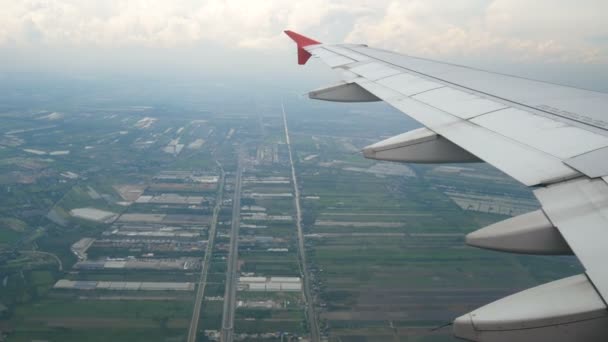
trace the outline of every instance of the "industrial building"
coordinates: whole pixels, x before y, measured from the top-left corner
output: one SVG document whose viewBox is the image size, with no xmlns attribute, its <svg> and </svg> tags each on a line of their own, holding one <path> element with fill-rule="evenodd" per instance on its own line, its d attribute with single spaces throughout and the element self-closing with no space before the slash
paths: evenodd
<svg viewBox="0 0 608 342">
<path fill-rule="evenodd" d="M 82 238 L 71 246 L 71 251 L 77 256 L 79 260 L 86 260 L 87 256 L 86 252 L 95 241 L 95 239 L 93 238 Z"/>
<path fill-rule="evenodd" d="M 116 258 L 118 259 L 95 260 L 82 261 L 75 264 L 74 269 L 89 270 L 114 269 L 137 269 L 160 270 L 195 270 L 200 268 L 201 262 L 199 258 L 160 259 L 147 259 L 125 258 Z"/>
<path fill-rule="evenodd" d="M 54 288 L 57 289 L 80 290 L 106 290 L 129 291 L 137 290 L 140 291 L 193 291 L 195 287 L 195 284 L 191 282 L 135 282 L 113 281 L 74 281 L 65 279 L 61 279 L 55 283 Z"/>
<path fill-rule="evenodd" d="M 172 239 L 158 239 L 136 238 L 126 238 L 124 239 L 98 239 L 93 243 L 93 247 L 100 248 L 108 248 L 127 249 L 136 251 L 159 252 L 201 252 L 205 250 L 207 245 L 207 240 L 193 241 L 184 241 Z"/>
<path fill-rule="evenodd" d="M 184 196 L 176 194 L 166 193 L 154 196 L 150 195 L 142 195 L 134 202 L 140 204 L 146 203 L 157 204 L 171 204 L 194 205 L 198 205 L 202 204 L 205 198 L 202 196 Z"/>
<path fill-rule="evenodd" d="M 300 277 L 259 277 L 243 276 L 239 278 L 238 289 L 244 291 L 274 292 L 296 292 L 302 290 L 302 283 Z"/>
</svg>

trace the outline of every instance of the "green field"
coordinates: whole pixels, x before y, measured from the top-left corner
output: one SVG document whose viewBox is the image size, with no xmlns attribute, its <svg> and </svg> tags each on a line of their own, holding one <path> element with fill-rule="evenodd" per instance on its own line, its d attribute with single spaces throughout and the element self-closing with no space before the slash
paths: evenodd
<svg viewBox="0 0 608 342">
<path fill-rule="evenodd" d="M 98 331 L 104 331 L 91 339 L 101 341 L 105 338 L 119 338 L 123 340 L 145 341 L 150 340 L 161 341 L 171 336 L 184 336 L 192 308 L 191 302 L 153 301 L 133 301 L 123 300 L 119 301 L 85 300 L 59 298 L 41 300 L 31 304 L 21 306 L 16 309 L 13 317 L 9 323 L 13 332 L 10 336 L 9 341 L 25 341 L 35 338 L 39 339 L 75 341 L 86 336 L 93 336 Z M 156 334 L 148 334 L 152 330 Z"/>
</svg>

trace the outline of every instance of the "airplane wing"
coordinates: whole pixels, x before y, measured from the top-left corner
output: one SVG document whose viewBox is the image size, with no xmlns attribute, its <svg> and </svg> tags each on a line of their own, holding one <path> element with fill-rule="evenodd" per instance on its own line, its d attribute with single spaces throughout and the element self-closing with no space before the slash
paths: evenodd
<svg viewBox="0 0 608 342">
<path fill-rule="evenodd" d="M 418 163 L 473 162 L 485 161 L 522 183 L 531 187 L 542 206 L 540 210 L 509 219 L 481 229 L 467 236 L 467 243 L 478 247 L 518 253 L 564 255 L 575 254 L 585 268 L 585 273 L 532 288 L 494 302 L 456 319 L 453 326 L 456 337 L 474 341 L 608 341 L 608 172 L 608 94 L 485 71 L 467 67 L 407 56 L 362 45 L 342 44 L 324 44 L 291 31 L 284 32 L 297 43 L 299 64 L 305 64 L 311 56 L 318 58 L 341 75 L 343 82 L 309 92 L 309 98 L 329 101 L 346 102 L 383 101 L 421 123 L 425 127 L 404 133 L 364 148 L 365 157 L 374 159 Z"/>
</svg>

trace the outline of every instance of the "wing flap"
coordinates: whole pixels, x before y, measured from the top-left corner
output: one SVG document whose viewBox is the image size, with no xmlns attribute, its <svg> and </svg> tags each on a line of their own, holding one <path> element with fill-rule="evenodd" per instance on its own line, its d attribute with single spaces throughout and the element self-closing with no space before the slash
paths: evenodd
<svg viewBox="0 0 608 342">
<path fill-rule="evenodd" d="M 441 110 L 457 116 L 463 119 L 469 119 L 484 114 L 507 108 L 505 104 L 483 98 L 479 96 L 459 90 L 447 87 L 440 88 L 412 96 L 417 100 L 423 102 Z"/>
<path fill-rule="evenodd" d="M 337 54 L 326 49 L 322 48 L 314 49 L 314 56 L 320 58 L 329 66 L 333 68 L 356 62 L 356 61 L 343 55 Z"/>
<path fill-rule="evenodd" d="M 342 55 L 359 62 L 366 61 L 370 60 L 371 58 L 362 54 L 353 51 L 349 49 L 333 46 L 328 46 L 327 49 L 336 53 Z"/>
<path fill-rule="evenodd" d="M 608 146 L 608 137 L 600 135 L 557 121 L 514 108 L 508 108 L 488 114 L 470 120 L 474 123 L 512 139 L 521 142 L 538 150 L 543 151 L 563 160 L 591 151 Z"/>
<path fill-rule="evenodd" d="M 409 74 L 402 73 L 400 74 L 385 78 L 377 81 L 380 84 L 396 91 L 406 96 L 410 96 L 431 90 L 446 87 L 442 84 Z"/>
<path fill-rule="evenodd" d="M 608 301 L 608 272 L 606 272 L 606 241 L 608 241 L 608 185 L 604 179 L 591 179 L 582 178 L 535 190 L 534 193 L 541 203 L 544 211 L 552 222 L 558 229 L 585 268 L 587 274 L 604 301 Z"/>
<path fill-rule="evenodd" d="M 608 175 L 608 147 L 604 147 L 569 159 L 564 162 L 570 166 L 589 177 L 592 178 L 604 177 Z"/>
<path fill-rule="evenodd" d="M 466 121 L 461 121 L 452 125 L 438 127 L 433 129 L 439 134 L 485 161 L 525 184 L 529 186 L 543 184 L 548 184 L 575 177 L 577 172 L 563 164 L 560 160 L 549 155 L 521 144 L 501 135 Z M 491 144 L 485 143 L 491 141 Z"/>
<path fill-rule="evenodd" d="M 378 80 L 390 76 L 396 75 L 401 73 L 401 71 L 381 63 L 371 62 L 350 68 L 350 71 L 355 73 L 369 80 Z"/>
</svg>

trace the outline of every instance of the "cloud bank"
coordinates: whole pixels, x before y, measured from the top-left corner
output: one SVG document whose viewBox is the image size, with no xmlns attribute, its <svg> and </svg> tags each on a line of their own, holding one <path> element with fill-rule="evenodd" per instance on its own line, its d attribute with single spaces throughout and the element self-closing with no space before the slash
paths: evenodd
<svg viewBox="0 0 608 342">
<path fill-rule="evenodd" d="M 357 42 L 430 58 L 453 57 L 497 58 L 515 62 L 523 60 L 581 64 L 588 63 L 608 63 L 608 28 L 603 17 L 608 11 L 608 2 L 600 0 L 569 1 L 565 0 L 539 0 L 535 1 L 515 0 L 376 0 L 309 0 L 300 2 L 291 0 L 185 0 L 181 1 L 121 0 L 0 0 L 0 51 L 4 54 L 23 47 L 59 48 L 64 47 L 78 48 L 99 47 L 107 48 L 136 47 L 170 48 L 197 45 L 208 43 L 232 49 L 283 49 L 290 48 L 282 34 L 283 29 L 290 28 L 329 42 Z"/>
</svg>

